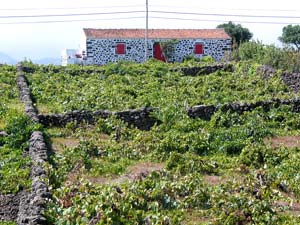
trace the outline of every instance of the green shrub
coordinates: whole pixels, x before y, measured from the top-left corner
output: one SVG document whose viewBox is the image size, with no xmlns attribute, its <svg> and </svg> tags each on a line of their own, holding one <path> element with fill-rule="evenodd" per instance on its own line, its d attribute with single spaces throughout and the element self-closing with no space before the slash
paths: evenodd
<svg viewBox="0 0 300 225">
<path fill-rule="evenodd" d="M 28 116 L 24 115 L 11 115 L 7 121 L 7 125 L 5 129 L 8 134 L 8 135 L 5 142 L 10 148 L 19 148 L 24 149 L 28 148 L 28 142 L 33 131 L 35 131 L 42 130 L 42 126 L 39 124 L 32 122 Z"/>
<path fill-rule="evenodd" d="M 217 167 L 213 162 L 210 162 L 201 158 L 200 156 L 190 153 L 181 154 L 176 152 L 172 152 L 167 162 L 166 168 L 173 171 L 182 174 L 180 175 L 184 175 L 192 173 L 204 173 L 209 174 L 218 172 Z"/>
<path fill-rule="evenodd" d="M 293 49 L 287 48 L 279 48 L 273 45 L 265 45 L 258 41 L 252 41 L 250 42 L 242 43 L 239 48 L 232 53 L 232 57 L 237 60 L 257 62 L 257 63 L 271 66 L 277 69 L 293 72 L 300 72 L 300 53 Z"/>
</svg>

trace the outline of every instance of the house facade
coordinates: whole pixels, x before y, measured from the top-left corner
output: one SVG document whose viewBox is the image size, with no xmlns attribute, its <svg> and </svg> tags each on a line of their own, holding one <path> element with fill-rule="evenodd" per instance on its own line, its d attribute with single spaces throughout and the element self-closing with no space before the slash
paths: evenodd
<svg viewBox="0 0 300 225">
<path fill-rule="evenodd" d="M 231 37 L 222 29 L 148 29 L 148 44 L 147 59 L 152 58 L 165 61 L 166 59 L 161 46 L 163 42 L 173 41 L 174 42 L 172 58 L 171 61 L 181 62 L 186 56 L 193 56 L 197 58 L 201 58 L 204 56 L 211 56 L 217 61 L 221 60 L 226 52 L 230 51 L 231 47 Z M 86 50 L 87 64 L 103 65 L 112 62 L 116 62 L 122 60 L 140 62 L 145 61 L 145 29 L 89 29 L 84 29 L 86 40 Z"/>
<path fill-rule="evenodd" d="M 71 64 L 75 64 L 82 65 L 85 63 L 86 56 L 85 58 L 85 51 L 84 51 L 77 49 L 63 49 L 61 52 L 61 64 L 62 66 L 66 66 Z"/>
</svg>

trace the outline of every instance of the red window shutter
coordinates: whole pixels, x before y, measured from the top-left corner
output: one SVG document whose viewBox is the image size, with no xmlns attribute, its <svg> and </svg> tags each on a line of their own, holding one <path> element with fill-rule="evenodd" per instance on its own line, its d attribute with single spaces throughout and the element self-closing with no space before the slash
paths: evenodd
<svg viewBox="0 0 300 225">
<path fill-rule="evenodd" d="M 194 53 L 197 54 L 203 54 L 204 53 L 203 48 L 203 44 L 199 43 L 197 43 L 195 44 Z"/>
<path fill-rule="evenodd" d="M 125 54 L 125 44 L 123 43 L 118 43 L 116 46 L 116 54 Z"/>
</svg>

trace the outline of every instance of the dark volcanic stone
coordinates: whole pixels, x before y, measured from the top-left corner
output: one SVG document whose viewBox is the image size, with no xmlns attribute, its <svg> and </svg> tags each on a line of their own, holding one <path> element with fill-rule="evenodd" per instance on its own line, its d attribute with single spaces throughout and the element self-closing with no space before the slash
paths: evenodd
<svg viewBox="0 0 300 225">
<path fill-rule="evenodd" d="M 21 191 L 20 192 L 16 194 L 0 195 L 0 221 L 14 221 L 18 218 L 17 217 L 19 210 L 20 199 L 25 195 L 25 192 Z"/>
</svg>

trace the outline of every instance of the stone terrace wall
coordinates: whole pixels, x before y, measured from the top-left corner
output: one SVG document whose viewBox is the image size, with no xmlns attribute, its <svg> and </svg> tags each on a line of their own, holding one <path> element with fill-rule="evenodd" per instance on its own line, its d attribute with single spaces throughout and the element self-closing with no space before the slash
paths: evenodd
<svg viewBox="0 0 300 225">
<path fill-rule="evenodd" d="M 300 99 L 284 100 L 276 99 L 272 99 L 274 100 L 266 101 L 261 101 L 253 103 L 230 103 L 222 105 L 200 105 L 192 107 L 188 110 L 188 115 L 192 118 L 200 118 L 205 120 L 209 120 L 214 113 L 219 110 L 223 111 L 224 112 L 228 111 L 235 112 L 241 114 L 247 111 L 251 111 L 258 107 L 261 107 L 266 111 L 270 110 L 271 107 L 278 107 L 281 105 L 289 105 L 293 106 L 293 111 L 298 112 L 300 112 Z"/>
<path fill-rule="evenodd" d="M 16 220 L 19 225 L 24 225 L 31 224 L 33 225 L 46 224 L 46 220 L 43 216 L 43 213 L 47 199 L 51 197 L 51 195 L 45 182 L 46 174 L 44 167 L 48 157 L 47 152 L 47 146 L 44 140 L 42 132 L 38 131 L 33 132 L 29 141 L 30 145 L 29 148 L 29 154 L 32 160 L 31 171 L 31 175 L 32 183 L 31 192 L 25 194 L 20 198 L 18 210 L 18 214 Z M 25 108 L 25 112 L 31 119 L 33 121 L 38 123 L 39 121 L 37 111 L 33 104 L 29 87 L 21 65 L 17 65 L 18 72 L 17 83 L 19 90 L 20 95 L 20 99 L 24 104 Z"/>
<path fill-rule="evenodd" d="M 300 89 L 300 73 L 295 73 L 283 72 L 281 75 L 284 82 L 289 88 L 295 92 L 298 92 Z M 276 75 L 277 71 L 277 70 L 269 66 L 265 65 L 261 66 L 257 69 L 258 74 L 262 74 L 262 75 L 264 79 L 268 79 Z"/>
<path fill-rule="evenodd" d="M 300 112 L 300 100 L 298 99 L 282 100 L 278 99 L 274 99 L 269 101 L 262 101 L 254 103 L 230 103 L 222 105 L 200 105 L 191 107 L 188 111 L 188 115 L 192 118 L 200 118 L 205 120 L 209 120 L 214 113 L 219 110 L 225 111 L 229 111 L 229 110 L 233 112 L 242 113 L 246 111 L 251 111 L 258 107 L 262 107 L 266 110 L 268 110 L 272 107 L 278 107 L 281 105 L 289 105 L 293 106 L 293 111 Z M 300 91 L 300 73 L 293 73 L 283 72 L 281 75 L 283 80 L 288 87 L 292 90 L 296 92 Z M 261 74 L 264 79 L 269 79 L 272 77 L 277 75 L 277 70 L 267 65 L 263 65 L 257 69 L 257 73 Z"/>
<path fill-rule="evenodd" d="M 234 71 L 234 66 L 231 64 L 218 64 L 216 65 L 209 66 L 193 67 L 189 67 L 177 68 L 170 70 L 173 71 L 177 71 L 181 72 L 186 76 L 192 76 L 207 75 L 213 73 L 217 71 L 221 71 L 232 72 Z"/>
<path fill-rule="evenodd" d="M 0 195 L 0 221 L 14 221 L 17 219 L 19 210 L 20 200 L 26 193 L 23 191 L 21 191 L 16 194 L 17 195 L 12 194 L 4 195 Z"/>
<path fill-rule="evenodd" d="M 24 103 L 25 109 L 25 113 L 35 122 L 39 122 L 37 114 L 37 111 L 33 104 L 31 97 L 30 89 L 29 89 L 27 80 L 23 72 L 22 67 L 23 66 L 19 65 L 17 67 L 18 74 L 17 81 L 17 85 L 19 89 L 19 94 L 20 100 Z"/>
<path fill-rule="evenodd" d="M 22 72 L 27 73 L 34 73 L 39 71 L 42 73 L 67 73 L 71 75 L 72 76 L 76 76 L 82 74 L 90 74 L 97 73 L 101 74 L 105 73 L 105 69 L 99 66 L 94 66 L 91 68 L 86 67 L 82 67 L 74 69 L 67 67 L 63 67 L 48 65 L 50 66 L 44 66 L 40 67 L 38 66 L 34 67 L 22 66 Z"/>
<path fill-rule="evenodd" d="M 65 125 L 70 122 L 75 122 L 79 124 L 85 122 L 91 124 L 95 123 L 98 118 L 107 118 L 113 115 L 129 124 L 134 126 L 142 130 L 148 130 L 156 123 L 160 123 L 154 118 L 152 118 L 150 114 L 155 110 L 149 107 L 138 109 L 128 110 L 117 112 L 112 112 L 105 110 L 102 111 L 100 110 L 93 112 L 86 110 L 78 111 L 74 111 L 63 114 L 59 114 L 45 115 L 40 114 L 38 117 L 41 124 L 45 126 L 58 126 L 60 127 Z"/>
<path fill-rule="evenodd" d="M 290 88 L 295 92 L 298 92 L 300 89 L 300 73 L 289 73 L 285 72 L 282 74 L 282 78 L 286 85 Z"/>
<path fill-rule="evenodd" d="M 20 202 L 18 215 L 17 222 L 19 225 L 36 224 L 47 224 L 45 218 L 43 214 L 47 200 L 52 197 L 45 182 L 46 176 L 46 172 L 44 168 L 47 160 L 47 147 L 44 140 L 42 132 L 37 131 L 32 133 L 30 140 L 30 144 L 29 153 L 33 163 L 31 168 L 32 186 L 32 190 L 29 194 L 22 197 Z"/>
</svg>

